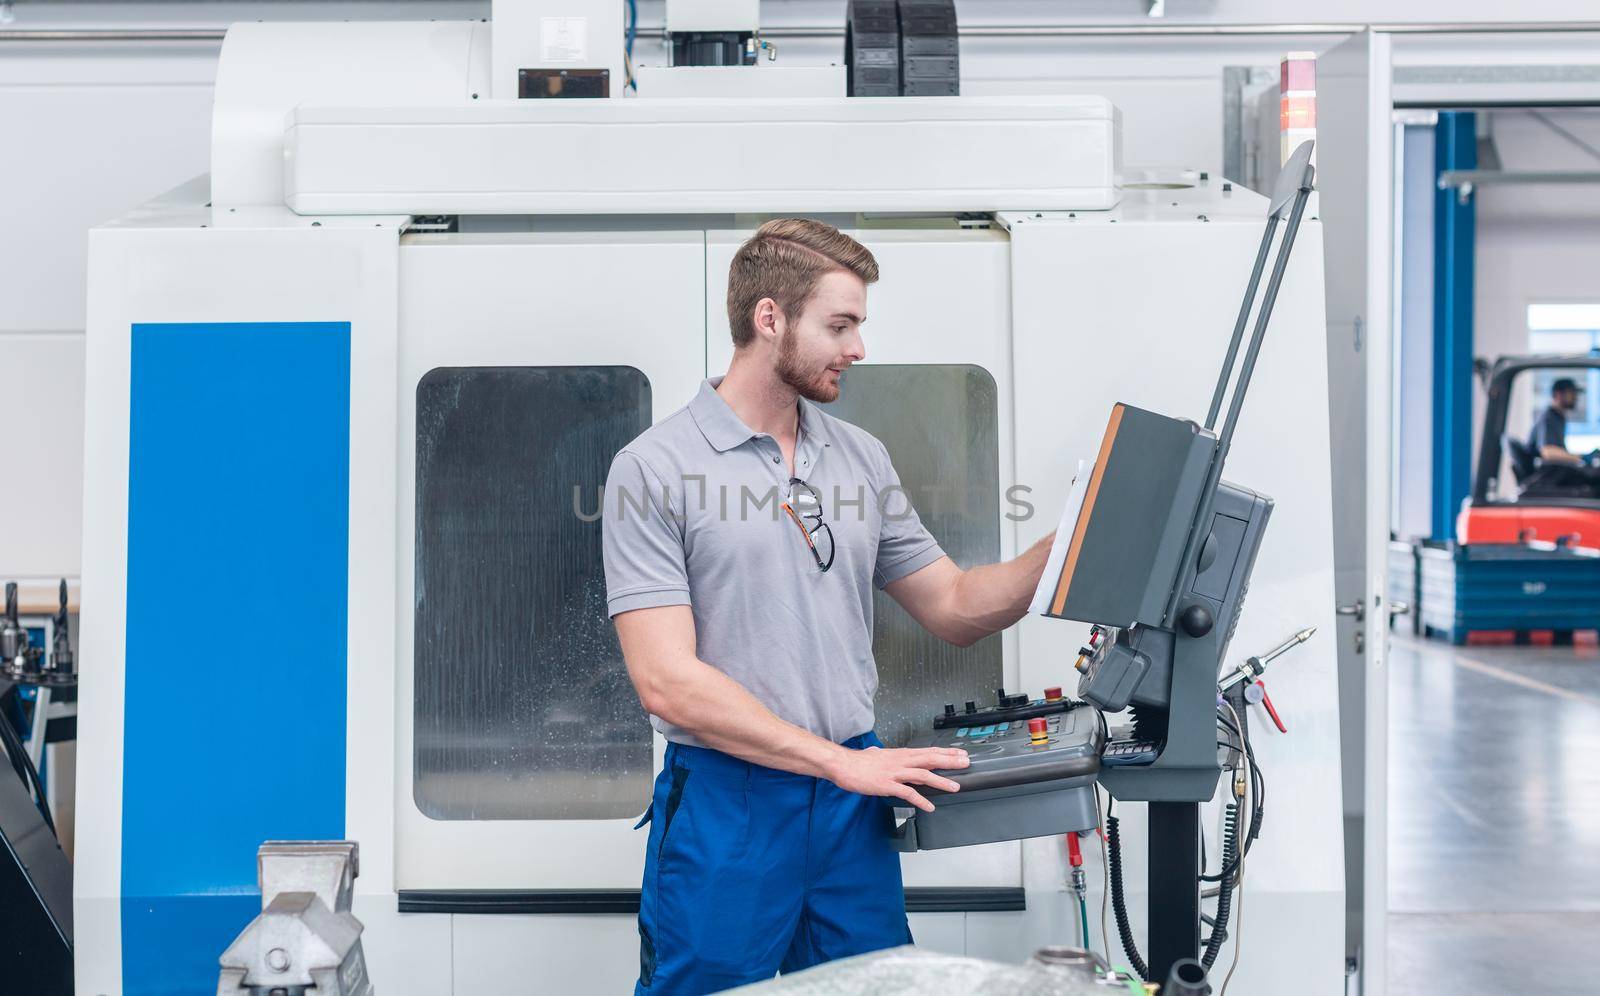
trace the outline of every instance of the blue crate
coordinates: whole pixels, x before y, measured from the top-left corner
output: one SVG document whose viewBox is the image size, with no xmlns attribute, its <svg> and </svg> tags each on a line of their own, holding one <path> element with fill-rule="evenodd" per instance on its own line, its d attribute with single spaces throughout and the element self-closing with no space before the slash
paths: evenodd
<svg viewBox="0 0 1600 996">
<path fill-rule="evenodd" d="M 1538 550 L 1519 545 L 1482 544 L 1441 546 L 1426 544 L 1418 547 L 1421 623 L 1425 634 L 1443 636 L 1458 646 L 1465 643 L 1471 631 L 1512 631 L 1522 634 L 1535 630 L 1551 630 L 1563 633 L 1600 627 L 1600 558 L 1564 550 Z"/>
<path fill-rule="evenodd" d="M 1420 585 L 1420 566 L 1418 552 L 1419 542 L 1391 540 L 1388 547 L 1387 568 L 1387 588 L 1386 597 L 1390 607 L 1398 602 L 1410 605 L 1409 624 L 1413 633 L 1420 635 L 1422 631 Z M 1391 613 L 1390 619 L 1391 629 L 1395 623 L 1395 618 Z"/>
</svg>

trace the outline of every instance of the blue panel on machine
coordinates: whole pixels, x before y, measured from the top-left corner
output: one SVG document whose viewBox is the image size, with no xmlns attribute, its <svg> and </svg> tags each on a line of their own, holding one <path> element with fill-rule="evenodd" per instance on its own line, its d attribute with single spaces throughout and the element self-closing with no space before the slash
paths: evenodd
<svg viewBox="0 0 1600 996">
<path fill-rule="evenodd" d="M 254 854 L 265 839 L 338 839 L 344 836 L 345 782 L 350 341 L 349 323 L 134 324 L 131 356 L 122 860 L 121 880 L 124 993 L 214 993 L 218 955 L 259 909 Z"/>
</svg>

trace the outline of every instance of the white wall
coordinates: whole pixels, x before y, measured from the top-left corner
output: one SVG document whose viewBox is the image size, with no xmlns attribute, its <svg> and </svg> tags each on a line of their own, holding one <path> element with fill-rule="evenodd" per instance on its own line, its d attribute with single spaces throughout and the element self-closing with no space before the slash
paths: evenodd
<svg viewBox="0 0 1600 996">
<path fill-rule="evenodd" d="M 1585 219 L 1566 222 L 1499 223 L 1479 229 L 1476 265 L 1475 308 L 1476 335 L 1475 354 L 1490 357 L 1528 350 L 1526 308 L 1531 303 L 1600 302 L 1600 220 Z"/>
<path fill-rule="evenodd" d="M 1478 188 L 1478 230 L 1474 293 L 1474 355 L 1491 358 L 1528 351 L 1527 306 L 1536 303 L 1600 303 L 1600 184 L 1545 186 L 1492 185 Z M 1503 111 L 1493 113 L 1493 132 L 1505 170 L 1600 170 L 1600 156 L 1586 152 L 1548 126 L 1553 124 L 1600 150 L 1600 109 L 1542 111 L 1545 122 L 1525 112 Z M 1473 453 L 1477 454 L 1485 400 L 1482 389 L 1475 389 Z M 1529 427 L 1526 410 L 1514 409 L 1508 431 L 1524 435 Z"/>
<path fill-rule="evenodd" d="M 1600 301 L 1600 184 L 1540 186 L 1506 184 L 1477 187 L 1477 232 L 1474 283 L 1474 356 L 1489 358 L 1528 352 L 1527 306 L 1536 303 Z M 1406 281 L 1417 280 L 1417 291 L 1402 293 L 1401 349 L 1404 355 L 1396 410 L 1401 413 L 1397 528 L 1402 536 L 1427 535 L 1430 520 L 1432 329 L 1432 203 L 1406 201 Z M 1559 128 L 1600 150 L 1600 109 L 1554 109 L 1536 112 L 1506 109 L 1489 112 L 1493 136 L 1505 170 L 1600 171 L 1600 156 L 1586 151 L 1554 129 Z M 1432 184 L 1432 128 L 1411 128 L 1406 141 L 1407 154 L 1423 160 L 1428 184 Z M 1485 401 L 1481 386 L 1474 384 L 1473 458 L 1475 462 Z M 1516 434 L 1526 433 L 1528 415 L 1514 408 L 1508 430 Z M 1426 186 L 1407 195 L 1427 196 Z"/>
<path fill-rule="evenodd" d="M 1527 350 L 1526 305 L 1539 302 L 1600 301 L 1600 184 L 1545 186 L 1490 185 L 1478 188 L 1478 253 L 1475 291 L 1476 355 L 1492 356 Z M 1555 125 L 1600 150 L 1600 110 L 1557 110 L 1541 112 L 1544 122 L 1529 112 L 1503 111 L 1492 113 L 1494 138 L 1506 170 L 1600 170 L 1600 155 L 1586 152 L 1550 127 Z"/>
<path fill-rule="evenodd" d="M 211 86 L 218 42 L 0 42 L 0 131 L 7 154 L 0 161 L 0 253 L 0 371 L 28 371 L 29 391 L 0 394 L 0 419 L 11 430 L 12 450 L 38 486 L 0 491 L 0 521 L 8 525 L 8 541 L 0 546 L 0 577 L 76 575 L 79 554 L 81 395 L 85 230 L 207 170 Z M 1217 170 L 1222 159 L 1222 69 L 1230 65 L 1274 67 L 1285 50 L 1323 50 L 1344 38 L 1326 25 L 1370 22 L 1560 21 L 1594 16 L 1590 0 L 1524 0 L 1514 11 L 1483 0 L 1332 0 L 1292 3 L 1270 0 L 1168 0 L 1167 25 L 1322 24 L 1321 33 L 972 37 L 962 42 L 964 88 L 967 93 L 1043 92 L 1104 94 L 1124 111 L 1125 160 L 1132 165 L 1178 165 Z M 413 2 L 15 3 L 7 29 L 218 28 L 233 20 L 466 18 L 486 16 L 489 4 L 472 0 L 417 0 Z M 1397 64 L 1481 63 L 1514 46 L 1526 61 L 1598 62 L 1591 36 L 1407 35 L 1396 40 Z M 1142 0 L 965 0 L 959 9 L 967 25 L 1147 25 Z M 763 23 L 776 28 L 836 28 L 843 23 L 843 0 L 766 0 Z M 778 41 L 781 60 L 804 64 L 841 60 L 838 37 L 783 37 Z M 660 3 L 641 2 L 641 25 L 659 24 Z M 646 62 L 659 42 L 643 39 L 637 53 Z"/>
<path fill-rule="evenodd" d="M 0 132 L 6 152 L 0 162 L 0 216 L 7 220 L 0 238 L 0 370 L 7 371 L 7 390 L 0 393 L 0 424 L 7 426 L 8 458 L 26 476 L 0 491 L 0 517 L 6 536 L 0 547 L 0 580 L 76 577 L 79 563 L 82 497 L 84 271 L 88 227 L 125 211 L 205 168 L 214 47 L 192 54 L 161 46 L 53 49 L 37 44 L 0 46 Z"/>
</svg>

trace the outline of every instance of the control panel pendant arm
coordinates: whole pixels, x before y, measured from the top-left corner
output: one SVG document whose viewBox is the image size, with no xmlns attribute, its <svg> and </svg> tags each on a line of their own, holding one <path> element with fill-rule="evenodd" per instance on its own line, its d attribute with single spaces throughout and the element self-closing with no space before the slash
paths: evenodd
<svg viewBox="0 0 1600 996">
<path fill-rule="evenodd" d="M 1223 372 L 1217 383 L 1204 425 L 1207 430 L 1214 430 L 1220 411 L 1254 302 L 1256 291 L 1265 268 L 1278 223 L 1278 215 L 1274 212 L 1269 215 L 1262 237 L 1252 271 L 1223 364 Z"/>
<path fill-rule="evenodd" d="M 1173 621 L 1185 578 L 1192 565 L 1195 569 L 1209 531 L 1205 526 L 1211 520 L 1215 496 L 1250 381 L 1287 267 L 1303 214 L 1313 188 L 1315 170 L 1310 161 L 1314 143 L 1308 140 L 1298 147 L 1283 168 L 1276 183 L 1263 238 L 1214 394 L 1206 426 L 1212 429 L 1220 402 L 1231 376 L 1243 327 L 1256 299 L 1267 250 L 1279 218 L 1288 210 L 1288 221 L 1257 316 L 1250 342 L 1243 358 L 1196 515 L 1180 564 L 1184 565 L 1168 600 L 1166 619 Z"/>
</svg>

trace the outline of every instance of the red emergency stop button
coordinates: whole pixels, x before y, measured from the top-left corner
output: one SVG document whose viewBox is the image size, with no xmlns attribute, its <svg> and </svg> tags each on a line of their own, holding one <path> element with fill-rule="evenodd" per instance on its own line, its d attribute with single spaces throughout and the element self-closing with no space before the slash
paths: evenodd
<svg viewBox="0 0 1600 996">
<path fill-rule="evenodd" d="M 1041 745 L 1048 742 L 1048 723 L 1045 718 L 1040 717 L 1028 720 L 1028 727 L 1031 743 L 1035 745 Z"/>
<path fill-rule="evenodd" d="M 1058 686 L 1045 688 L 1044 695 L 1045 701 L 1050 702 L 1055 702 L 1060 701 L 1063 697 L 1062 688 Z"/>
</svg>

